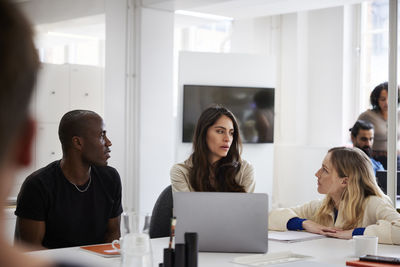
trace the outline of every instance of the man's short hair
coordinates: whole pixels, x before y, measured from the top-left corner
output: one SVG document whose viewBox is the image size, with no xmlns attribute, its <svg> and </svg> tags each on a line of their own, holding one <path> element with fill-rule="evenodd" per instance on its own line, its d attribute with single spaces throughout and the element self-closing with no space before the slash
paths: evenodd
<svg viewBox="0 0 400 267">
<path fill-rule="evenodd" d="M 361 120 L 357 120 L 353 126 L 353 127 L 349 129 L 351 133 L 352 136 L 357 137 L 358 134 L 360 129 L 365 130 L 369 130 L 374 129 L 373 124 L 367 121 Z"/>
<path fill-rule="evenodd" d="M 33 42 L 33 33 L 30 24 L 25 17 L 16 6 L 16 4 L 6 0 L 0 0 L 0 130 L 0 160 L 2 160 L 7 152 L 8 146 L 17 133 L 21 128 L 28 115 L 28 108 L 34 86 L 39 65 L 38 55 Z"/>
<path fill-rule="evenodd" d="M 58 131 L 59 137 L 62 147 L 63 153 L 66 153 L 72 144 L 72 136 L 82 136 L 86 133 L 87 129 L 87 125 L 88 119 L 93 118 L 102 118 L 98 114 L 92 111 L 86 110 L 73 110 L 64 114 L 60 122 Z"/>
</svg>

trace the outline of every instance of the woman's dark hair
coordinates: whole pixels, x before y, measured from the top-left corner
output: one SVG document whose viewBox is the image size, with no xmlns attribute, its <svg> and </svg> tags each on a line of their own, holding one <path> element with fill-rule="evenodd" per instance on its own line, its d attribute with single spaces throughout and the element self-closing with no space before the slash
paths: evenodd
<svg viewBox="0 0 400 267">
<path fill-rule="evenodd" d="M 190 184 L 195 191 L 202 191 L 233 192 L 245 192 L 244 187 L 238 184 L 235 180 L 235 176 L 239 172 L 241 164 L 240 165 L 241 158 L 240 157 L 242 146 L 237 122 L 232 112 L 220 105 L 214 105 L 204 110 L 200 116 L 197 123 L 193 139 L 193 151 L 191 158 L 193 165 L 190 174 Z M 208 160 L 210 151 L 207 144 L 207 130 L 222 116 L 226 116 L 231 119 L 234 128 L 233 139 L 231 146 L 226 157 L 222 158 L 213 164 L 210 164 Z M 210 182 L 210 176 L 215 176 L 215 182 L 212 186 Z"/>
<path fill-rule="evenodd" d="M 376 111 L 380 111 L 379 102 L 379 98 L 382 90 L 384 90 L 388 91 L 388 82 L 385 82 L 378 85 L 377 85 L 371 93 L 370 98 L 370 102 L 372 106 L 372 109 Z"/>
<path fill-rule="evenodd" d="M 384 82 L 376 86 L 372 92 L 371 93 L 370 98 L 370 102 L 372 106 L 372 109 L 376 111 L 380 111 L 379 102 L 379 98 L 382 91 L 382 90 L 386 90 L 388 93 L 388 82 Z M 400 91 L 398 87 L 398 103 L 400 103 Z"/>
</svg>

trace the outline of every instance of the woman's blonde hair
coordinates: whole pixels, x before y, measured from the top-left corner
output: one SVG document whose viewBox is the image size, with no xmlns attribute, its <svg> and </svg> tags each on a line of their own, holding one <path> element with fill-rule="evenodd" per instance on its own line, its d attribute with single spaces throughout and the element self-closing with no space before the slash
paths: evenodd
<svg viewBox="0 0 400 267">
<path fill-rule="evenodd" d="M 343 219 L 344 223 L 341 227 L 345 230 L 353 229 L 359 227 L 363 219 L 366 198 L 370 196 L 376 196 L 383 197 L 384 194 L 377 184 L 373 170 L 372 163 L 366 154 L 361 150 L 357 148 L 336 147 L 329 150 L 328 155 L 330 152 L 330 162 L 340 178 L 348 177 L 347 185 L 342 194 L 338 212 Z M 334 201 L 328 194 L 325 198 L 321 207 L 315 215 L 314 219 L 317 223 L 328 226 L 332 223 L 332 210 L 334 210 Z"/>
</svg>

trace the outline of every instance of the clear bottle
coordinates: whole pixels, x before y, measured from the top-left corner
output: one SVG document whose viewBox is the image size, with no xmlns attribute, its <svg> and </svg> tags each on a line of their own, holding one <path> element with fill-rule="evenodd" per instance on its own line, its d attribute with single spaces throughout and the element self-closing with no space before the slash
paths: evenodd
<svg viewBox="0 0 400 267">
<path fill-rule="evenodd" d="M 148 234 L 149 234 L 149 230 L 150 226 L 151 216 L 147 213 L 145 216 L 144 226 L 142 232 Z"/>
</svg>

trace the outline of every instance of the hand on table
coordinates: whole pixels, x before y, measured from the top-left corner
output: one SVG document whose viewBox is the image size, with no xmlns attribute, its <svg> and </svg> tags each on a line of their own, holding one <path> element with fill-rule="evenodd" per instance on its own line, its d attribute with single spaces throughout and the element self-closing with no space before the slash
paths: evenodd
<svg viewBox="0 0 400 267">
<path fill-rule="evenodd" d="M 353 229 L 349 230 L 346 230 L 336 229 L 336 232 L 333 233 L 331 232 L 325 234 L 326 236 L 333 237 L 341 239 L 351 239 L 352 237 Z"/>
<path fill-rule="evenodd" d="M 331 227 L 324 226 L 314 222 L 310 220 L 306 220 L 304 221 L 303 221 L 302 225 L 305 230 L 309 232 L 323 235 L 327 235 L 329 233 L 335 233 L 339 230 L 338 229 Z"/>
</svg>

